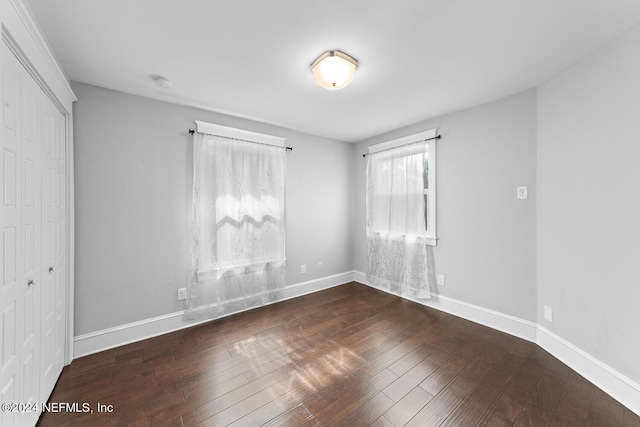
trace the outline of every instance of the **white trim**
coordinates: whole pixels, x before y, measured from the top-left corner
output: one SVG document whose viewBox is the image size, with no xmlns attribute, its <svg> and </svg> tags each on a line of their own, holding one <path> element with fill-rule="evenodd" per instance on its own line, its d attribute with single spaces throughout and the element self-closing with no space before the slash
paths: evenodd
<svg viewBox="0 0 640 427">
<path fill-rule="evenodd" d="M 31 72 L 37 70 L 36 80 L 59 108 L 66 114 L 72 114 L 72 103 L 77 100 L 62 69 L 59 65 L 45 38 L 31 14 L 29 7 L 23 0 L 2 0 L 2 31 L 3 39 L 14 50 L 18 46 L 20 51 L 15 53 L 23 60 L 28 59 L 23 65 Z"/>
<path fill-rule="evenodd" d="M 196 127 L 196 131 L 200 133 L 225 137 L 230 138 L 247 140 L 249 141 L 281 147 L 285 146 L 286 138 L 265 134 L 240 129 L 214 124 L 195 120 Z"/>
<path fill-rule="evenodd" d="M 285 292 L 285 299 L 289 299 L 305 295 L 347 283 L 354 280 L 354 271 L 351 271 L 307 281 L 287 286 Z"/>
<path fill-rule="evenodd" d="M 538 324 L 536 340 L 537 344 L 601 389 L 640 417 L 640 385 L 566 340 L 543 327 Z"/>
<path fill-rule="evenodd" d="M 435 246 L 437 245 L 437 219 L 436 221 L 437 209 L 437 147 L 436 140 L 434 139 L 428 142 L 429 152 L 429 158 L 428 163 L 429 167 L 428 176 L 429 186 L 428 193 L 428 204 L 427 211 L 428 215 L 427 232 L 428 237 L 430 240 L 430 245 Z M 433 129 L 434 137 L 436 129 Z"/>
<path fill-rule="evenodd" d="M 76 336 L 74 340 L 74 359 L 116 347 L 189 327 L 213 320 L 211 319 L 184 321 L 184 310 L 167 314 L 122 325 Z M 354 272 L 350 271 L 287 286 L 285 290 L 285 300 L 297 297 L 347 283 L 353 280 Z M 239 311 L 221 317 L 241 313 Z"/>
<path fill-rule="evenodd" d="M 432 246 L 437 246 L 438 240 L 438 238 L 436 237 L 425 237 L 424 239 L 426 244 Z"/>
<path fill-rule="evenodd" d="M 74 352 L 74 338 L 75 276 L 75 174 L 73 131 L 73 116 L 69 114 L 65 115 L 66 135 L 66 154 L 67 202 L 67 229 L 66 244 L 67 252 L 66 256 L 67 262 L 67 272 L 66 319 L 66 332 L 65 365 L 72 363 Z"/>
<path fill-rule="evenodd" d="M 437 127 L 432 129 L 428 130 L 393 140 L 373 145 L 367 147 L 369 154 L 391 149 L 405 145 L 436 137 Z"/>
<path fill-rule="evenodd" d="M 432 308 L 472 321 L 529 341 L 535 342 L 536 334 L 536 323 L 486 308 L 440 295 L 432 294 L 430 300 L 419 300 L 400 295 L 378 287 L 373 285 L 367 281 L 365 273 L 355 271 L 354 276 L 355 281 L 371 287 L 415 302 L 428 307 Z"/>
<path fill-rule="evenodd" d="M 56 82 L 56 86 L 64 91 L 64 100 L 78 101 L 71 88 L 67 77 L 58 63 L 56 58 L 48 44 L 36 21 L 31 15 L 31 10 L 27 7 L 22 0 L 11 0 L 12 5 L 18 14 L 24 26 L 35 43 L 42 57 L 45 61 L 48 69 L 52 71 L 52 77 Z M 58 94 L 57 98 L 63 94 Z M 67 113 L 72 113 L 69 109 Z"/>
</svg>

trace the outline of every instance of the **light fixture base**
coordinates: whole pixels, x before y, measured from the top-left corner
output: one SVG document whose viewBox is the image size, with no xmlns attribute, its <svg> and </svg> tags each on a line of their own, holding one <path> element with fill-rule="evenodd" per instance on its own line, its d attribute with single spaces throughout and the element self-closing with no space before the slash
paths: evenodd
<svg viewBox="0 0 640 427">
<path fill-rule="evenodd" d="M 343 88 L 350 84 L 353 79 L 358 62 L 355 58 L 339 50 L 331 50 L 325 52 L 313 61 L 310 66 L 317 84 L 322 87 L 331 90 L 338 90 Z"/>
</svg>

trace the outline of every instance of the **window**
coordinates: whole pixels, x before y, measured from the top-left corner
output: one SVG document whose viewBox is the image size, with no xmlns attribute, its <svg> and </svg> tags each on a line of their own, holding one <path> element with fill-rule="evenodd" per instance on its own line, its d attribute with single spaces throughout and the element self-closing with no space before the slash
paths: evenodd
<svg viewBox="0 0 640 427">
<path fill-rule="evenodd" d="M 426 239 L 426 243 L 433 246 L 437 245 L 436 219 L 436 128 L 402 138 L 368 147 L 369 149 L 371 174 L 367 176 L 368 182 L 367 195 L 372 205 L 377 205 L 381 198 L 386 200 L 381 211 L 389 211 L 388 215 L 383 212 L 367 212 L 372 216 L 369 231 L 377 232 L 383 230 L 388 222 L 394 223 L 393 218 L 407 215 L 406 211 L 417 207 L 424 215 L 424 225 L 413 233 Z M 402 188 L 393 183 L 398 180 L 410 180 L 421 179 L 421 185 L 422 203 L 416 205 L 414 200 L 409 206 L 397 206 L 405 204 L 399 202 L 400 194 L 391 194 L 395 191 L 403 193 L 403 197 L 413 190 L 402 184 Z M 407 234 L 406 226 L 413 227 L 402 223 L 398 225 L 392 225 L 389 232 L 396 234 Z M 418 161 L 422 164 L 420 177 L 411 176 L 412 171 L 408 170 L 409 165 L 415 165 Z M 396 206 L 386 206 L 395 202 Z"/>
<path fill-rule="evenodd" d="M 370 147 L 367 161 L 366 180 L 367 184 L 366 199 L 367 279 L 374 285 L 398 294 L 421 299 L 430 297 L 430 278 L 433 274 L 433 266 L 429 266 L 428 247 L 436 244 L 436 170 L 435 129 Z"/>
<path fill-rule="evenodd" d="M 191 268 L 186 318 L 214 317 L 284 299 L 285 233 L 285 154 L 284 139 L 197 121 L 197 130 L 194 136 L 194 161 Z"/>
</svg>

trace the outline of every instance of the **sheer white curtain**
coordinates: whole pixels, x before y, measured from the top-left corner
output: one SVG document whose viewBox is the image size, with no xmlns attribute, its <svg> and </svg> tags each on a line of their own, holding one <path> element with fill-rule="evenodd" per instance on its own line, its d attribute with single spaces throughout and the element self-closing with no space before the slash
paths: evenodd
<svg viewBox="0 0 640 427">
<path fill-rule="evenodd" d="M 428 246 L 426 240 L 424 191 L 424 181 L 425 155 L 428 149 L 427 141 L 369 154 L 367 158 L 366 228 L 367 244 L 367 278 L 372 284 L 399 294 L 422 299 L 430 297 L 430 290 L 431 275 L 428 266 Z"/>
<path fill-rule="evenodd" d="M 188 293 L 186 318 L 215 317 L 275 301 L 284 298 L 285 234 L 284 230 L 285 210 L 285 148 L 199 133 L 194 136 L 194 162 L 192 240 L 192 266 Z"/>
</svg>

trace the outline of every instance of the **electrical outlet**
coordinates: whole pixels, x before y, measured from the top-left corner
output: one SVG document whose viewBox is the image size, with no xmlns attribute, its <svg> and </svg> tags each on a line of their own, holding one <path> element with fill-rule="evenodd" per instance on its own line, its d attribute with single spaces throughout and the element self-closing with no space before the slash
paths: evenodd
<svg viewBox="0 0 640 427">
<path fill-rule="evenodd" d="M 445 276 L 443 275 L 437 275 L 437 284 L 440 286 L 445 286 Z"/>
<path fill-rule="evenodd" d="M 178 301 L 186 300 L 187 297 L 186 292 L 186 288 L 179 288 L 178 291 Z"/>
<path fill-rule="evenodd" d="M 306 274 L 307 270 L 306 265 L 301 265 L 301 274 Z"/>
<path fill-rule="evenodd" d="M 323 262 L 318 262 L 317 268 L 319 271 L 323 269 Z"/>
<path fill-rule="evenodd" d="M 547 320 L 549 322 L 553 322 L 553 311 L 551 307 L 545 305 L 544 308 L 544 314 L 545 320 Z"/>
<path fill-rule="evenodd" d="M 517 188 L 517 199 L 527 199 L 528 197 L 528 187 L 526 186 L 520 186 L 518 187 Z"/>
</svg>

